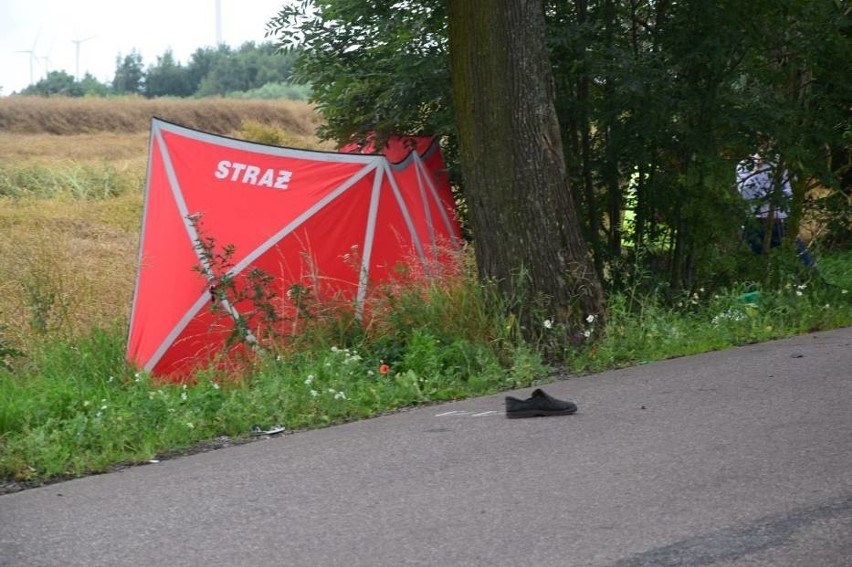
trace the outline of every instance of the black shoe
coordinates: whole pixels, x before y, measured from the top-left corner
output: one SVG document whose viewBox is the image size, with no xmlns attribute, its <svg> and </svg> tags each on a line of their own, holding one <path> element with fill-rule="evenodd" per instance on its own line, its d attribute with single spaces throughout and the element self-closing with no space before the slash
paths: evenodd
<svg viewBox="0 0 852 567">
<path fill-rule="evenodd" d="M 568 415 L 575 413 L 578 408 L 576 404 L 570 401 L 561 400 L 551 397 L 540 389 L 536 389 L 532 394 L 530 398 L 523 400 L 509 396 L 505 397 L 506 413 L 507 418 L 519 418 L 549 416 Z"/>
</svg>

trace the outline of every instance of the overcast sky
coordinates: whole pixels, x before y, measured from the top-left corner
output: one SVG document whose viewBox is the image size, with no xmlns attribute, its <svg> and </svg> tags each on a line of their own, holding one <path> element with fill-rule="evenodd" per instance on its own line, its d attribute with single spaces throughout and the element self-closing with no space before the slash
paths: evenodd
<svg viewBox="0 0 852 567">
<path fill-rule="evenodd" d="M 215 46 L 217 38 L 216 5 L 221 5 L 221 40 L 225 44 L 235 48 L 247 41 L 264 42 L 265 26 L 287 0 L 146 0 L 142 2 L 123 0 L 0 0 L 0 95 L 8 95 L 21 90 L 30 84 L 31 67 L 34 83 L 44 77 L 47 71 L 63 70 L 76 77 L 79 62 L 80 78 L 88 71 L 101 82 L 110 82 L 114 75 L 117 57 L 128 55 L 134 49 L 141 54 L 144 68 L 152 64 L 169 48 L 179 62 L 186 64 L 195 49 Z"/>
</svg>

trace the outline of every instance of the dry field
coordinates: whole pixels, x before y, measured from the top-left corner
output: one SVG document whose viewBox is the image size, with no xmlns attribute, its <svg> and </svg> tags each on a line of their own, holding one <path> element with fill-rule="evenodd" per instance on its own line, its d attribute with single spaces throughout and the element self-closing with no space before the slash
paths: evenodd
<svg viewBox="0 0 852 567">
<path fill-rule="evenodd" d="M 124 324 L 129 316 L 136 266 L 150 123 L 153 116 L 206 131 L 255 140 L 259 134 L 291 147 L 328 148 L 313 136 L 319 120 L 311 105 L 295 101 L 193 100 L 97 99 L 46 99 L 34 97 L 0 97 L 0 342 L 22 347 L 37 334 L 73 336 L 100 325 Z"/>
</svg>

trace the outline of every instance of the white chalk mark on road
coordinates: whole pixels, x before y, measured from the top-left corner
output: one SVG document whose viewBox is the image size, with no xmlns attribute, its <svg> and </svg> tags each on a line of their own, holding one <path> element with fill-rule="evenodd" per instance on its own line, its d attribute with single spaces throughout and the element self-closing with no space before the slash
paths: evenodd
<svg viewBox="0 0 852 567">
<path fill-rule="evenodd" d="M 492 410 L 481 412 L 475 413 L 468 411 L 455 410 L 436 414 L 436 417 L 457 416 L 462 416 L 479 417 L 498 414 L 500 412 Z"/>
</svg>

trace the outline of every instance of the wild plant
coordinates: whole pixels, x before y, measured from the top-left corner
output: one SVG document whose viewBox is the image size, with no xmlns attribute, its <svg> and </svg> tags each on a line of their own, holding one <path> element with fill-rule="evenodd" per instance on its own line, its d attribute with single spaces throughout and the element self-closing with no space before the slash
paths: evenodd
<svg viewBox="0 0 852 567">
<path fill-rule="evenodd" d="M 200 214 L 187 216 L 196 234 L 195 246 L 200 262 L 192 268 L 204 277 L 211 297 L 211 309 L 214 313 L 226 316 L 232 321 L 233 327 L 226 340 L 226 346 L 230 347 L 239 342 L 245 343 L 255 348 L 263 348 L 254 330 L 259 323 L 266 323 L 265 328 L 272 334 L 280 318 L 273 302 L 277 295 L 272 286 L 274 278 L 260 269 L 252 268 L 242 278 L 233 273 L 234 264 L 233 258 L 237 248 L 232 244 L 227 244 L 219 248 L 215 238 L 207 234 Z M 236 305 L 248 306 L 248 309 L 237 309 Z"/>
</svg>

